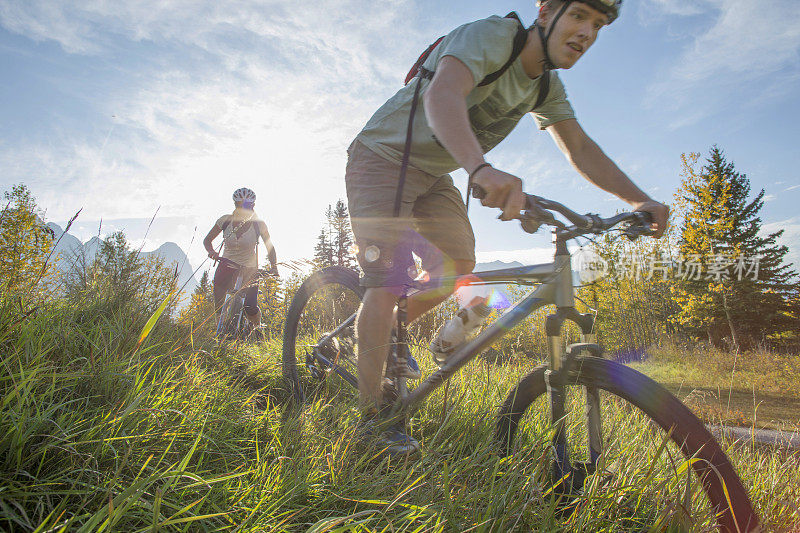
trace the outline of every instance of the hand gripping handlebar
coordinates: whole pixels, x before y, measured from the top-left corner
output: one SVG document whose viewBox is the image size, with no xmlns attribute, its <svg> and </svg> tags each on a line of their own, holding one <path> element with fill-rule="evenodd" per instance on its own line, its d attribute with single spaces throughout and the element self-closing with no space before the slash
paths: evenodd
<svg viewBox="0 0 800 533">
<path fill-rule="evenodd" d="M 643 211 L 633 212 L 624 212 L 608 218 L 603 218 L 596 214 L 579 214 L 560 203 L 534 195 L 526 194 L 525 209 L 516 218 L 520 220 L 523 230 L 531 234 L 536 232 L 542 224 L 553 226 L 558 234 L 565 239 L 570 239 L 587 234 L 600 234 L 622 223 L 622 233 L 632 240 L 644 235 L 652 235 L 653 231 L 650 226 L 652 221 L 651 214 Z M 477 185 L 472 186 L 472 196 L 477 199 L 484 199 L 487 193 L 483 188 Z M 569 225 L 557 219 L 552 212 L 557 212 L 569 221 Z"/>
</svg>

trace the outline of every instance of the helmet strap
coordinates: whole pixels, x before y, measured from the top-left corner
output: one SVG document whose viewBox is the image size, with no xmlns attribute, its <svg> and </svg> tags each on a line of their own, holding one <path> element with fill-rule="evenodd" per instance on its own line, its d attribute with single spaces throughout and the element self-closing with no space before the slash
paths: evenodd
<svg viewBox="0 0 800 533">
<path fill-rule="evenodd" d="M 566 0 L 561 8 L 554 17 L 549 30 L 546 34 L 544 29 L 537 19 L 534 23 L 537 29 L 541 42 L 544 55 L 544 66 L 545 70 L 551 70 L 559 68 L 553 62 L 549 54 L 548 44 L 550 36 L 552 35 L 558 21 L 566 11 L 572 1 L 573 0 Z"/>
</svg>

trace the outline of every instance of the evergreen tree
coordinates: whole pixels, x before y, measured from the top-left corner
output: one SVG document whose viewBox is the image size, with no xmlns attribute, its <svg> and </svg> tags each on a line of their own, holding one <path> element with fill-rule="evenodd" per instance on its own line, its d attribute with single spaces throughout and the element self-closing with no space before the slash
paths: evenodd
<svg viewBox="0 0 800 533">
<path fill-rule="evenodd" d="M 355 267 L 356 260 L 353 254 L 353 248 L 354 242 L 347 207 L 343 200 L 339 199 L 336 204 L 331 214 L 330 224 L 333 230 L 333 253 L 334 259 L 337 265 L 348 267 Z"/>
<path fill-rule="evenodd" d="M 335 206 L 328 205 L 325 212 L 326 222 L 320 232 L 314 250 L 314 263 L 317 268 L 323 268 L 329 266 L 336 265 L 355 268 L 357 263 L 352 250 L 354 241 L 350 225 L 349 216 L 346 205 L 343 200 L 339 199 Z"/>
<path fill-rule="evenodd" d="M 165 265 L 163 258 L 156 256 L 142 257 L 139 252 L 131 248 L 123 231 L 116 231 L 102 241 L 97 254 L 93 261 L 88 265 L 85 257 L 73 263 L 72 270 L 64 279 L 67 298 L 98 300 L 111 310 L 130 309 L 134 308 L 143 312 L 153 312 L 169 294 L 177 288 L 177 276 L 175 269 Z"/>
<path fill-rule="evenodd" d="M 213 287 L 209 278 L 208 269 L 202 273 L 200 281 L 191 296 L 188 305 L 181 310 L 179 317 L 179 323 L 194 328 L 200 328 L 208 334 L 213 334 L 215 326 L 214 315 L 213 292 Z"/>
<path fill-rule="evenodd" d="M 195 294 L 200 294 L 206 296 L 210 296 L 212 293 L 212 286 L 209 277 L 208 270 L 205 270 L 201 276 L 200 282 L 195 290 Z"/>
<path fill-rule="evenodd" d="M 317 242 L 314 249 L 314 263 L 317 268 L 323 268 L 333 265 L 333 248 L 330 241 L 329 233 L 326 227 L 323 227 L 320 231 Z"/>
<path fill-rule="evenodd" d="M 768 335 L 786 328 L 791 320 L 789 301 L 795 287 L 792 281 L 795 274 L 783 260 L 789 249 L 776 243 L 783 230 L 766 235 L 761 234 L 762 220 L 758 214 L 763 206 L 764 189 L 750 200 L 750 184 L 747 176 L 736 171 L 733 163 L 726 161 L 723 151 L 714 145 L 704 166 L 698 172 L 695 167 L 700 154 L 683 155 L 683 181 L 676 198 L 683 220 L 678 244 L 684 270 L 675 287 L 675 296 L 682 309 L 675 318 L 683 327 L 696 334 L 702 333 L 715 345 L 723 338 L 730 337 L 731 348 L 737 350 L 763 340 Z M 691 273 L 687 265 L 693 265 Z"/>
</svg>

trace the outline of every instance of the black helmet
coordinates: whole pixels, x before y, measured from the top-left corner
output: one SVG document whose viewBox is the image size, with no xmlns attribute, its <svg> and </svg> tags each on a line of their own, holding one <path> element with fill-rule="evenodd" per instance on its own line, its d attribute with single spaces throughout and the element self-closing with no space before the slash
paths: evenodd
<svg viewBox="0 0 800 533">
<path fill-rule="evenodd" d="M 545 69 L 549 70 L 557 68 L 550 58 L 548 47 L 549 38 L 553 31 L 558 20 L 566 11 L 571 3 L 575 1 L 584 3 L 607 15 L 609 19 L 609 24 L 616 20 L 619 16 L 622 4 L 622 0 L 564 0 L 563 6 L 554 17 L 549 31 L 545 33 L 544 28 L 536 20 L 534 23 L 540 37 L 545 57 Z M 541 7 L 544 3 L 550 0 L 538 0 L 537 5 Z"/>
<path fill-rule="evenodd" d="M 579 1 L 585 3 L 609 16 L 609 24 L 618 18 L 622 7 L 622 0 L 566 0 L 565 4 L 567 5 L 573 1 Z M 540 0 L 536 3 L 540 6 L 548 0 Z"/>
</svg>

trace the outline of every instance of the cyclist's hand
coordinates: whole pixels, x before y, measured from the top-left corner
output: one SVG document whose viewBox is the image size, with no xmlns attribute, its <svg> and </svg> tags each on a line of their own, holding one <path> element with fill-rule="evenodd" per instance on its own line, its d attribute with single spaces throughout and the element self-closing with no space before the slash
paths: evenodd
<svg viewBox="0 0 800 533">
<path fill-rule="evenodd" d="M 633 207 L 635 211 L 641 211 L 649 213 L 651 215 L 653 222 L 651 226 L 654 231 L 653 237 L 660 238 L 664 233 L 667 227 L 670 209 L 669 206 L 653 200 L 635 203 Z"/>
<path fill-rule="evenodd" d="M 213 251 L 208 253 L 208 257 L 215 261 L 219 261 L 220 257 L 220 255 L 215 251 Z"/>
<path fill-rule="evenodd" d="M 480 170 L 474 175 L 473 182 L 485 191 L 485 195 L 481 200 L 482 205 L 502 209 L 501 220 L 510 220 L 518 218 L 525 205 L 525 196 L 522 189 L 522 181 L 517 177 L 491 167 L 487 167 Z"/>
</svg>

